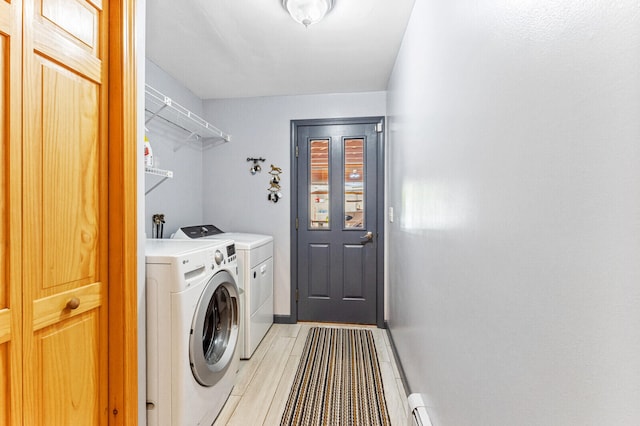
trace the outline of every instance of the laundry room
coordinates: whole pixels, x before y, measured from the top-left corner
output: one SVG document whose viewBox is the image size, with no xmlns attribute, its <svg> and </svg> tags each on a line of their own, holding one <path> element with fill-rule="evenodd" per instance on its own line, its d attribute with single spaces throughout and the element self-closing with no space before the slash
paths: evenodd
<svg viewBox="0 0 640 426">
<path fill-rule="evenodd" d="M 170 35 L 172 31 L 181 32 L 195 22 L 200 26 L 217 27 L 223 18 L 211 16 L 213 7 L 196 3 L 193 7 L 178 11 L 175 6 L 165 2 L 147 2 L 144 119 L 145 168 L 144 233 L 146 238 L 155 239 L 183 238 L 192 231 L 196 234 L 213 232 L 213 227 L 223 237 L 231 233 L 271 236 L 272 259 L 269 266 L 272 277 L 272 295 L 261 304 L 270 303 L 270 309 L 244 315 L 252 330 L 247 339 L 247 351 L 243 359 L 248 359 L 272 322 L 292 322 L 291 301 L 291 208 L 294 152 L 291 139 L 292 120 L 353 117 L 384 117 L 386 106 L 385 90 L 318 91 L 313 85 L 293 82 L 287 90 L 279 86 L 262 88 L 250 81 L 238 92 L 230 92 L 202 71 L 193 73 L 193 67 L 210 66 L 212 71 L 232 65 L 225 64 L 225 53 L 221 52 L 184 56 L 183 49 Z M 311 47 L 317 43 L 315 32 L 293 21 L 282 6 L 269 13 L 299 40 L 299 45 Z M 253 42 L 252 52 L 262 43 L 261 30 L 257 28 L 242 35 L 240 45 Z M 242 281 L 242 242 L 234 238 L 240 267 L 239 282 Z M 396 19 L 406 22 L 410 8 L 406 8 Z M 241 19 L 233 15 L 235 7 L 228 7 L 226 19 Z M 269 321 L 254 319 L 261 313 L 269 313 Z M 228 27 L 228 22 L 221 26 L 235 34 L 242 30 Z M 193 42 L 191 33 L 185 33 L 183 43 Z M 249 309 L 251 296 L 247 295 L 243 308 Z M 233 54 L 227 61 L 246 61 Z M 219 36 L 225 46 L 230 36 Z M 200 76 L 198 81 L 189 80 L 188 75 Z M 264 32 L 272 24 L 261 23 Z M 399 31 L 392 43 L 400 43 Z M 305 64 L 299 63 L 300 72 L 304 74 Z M 167 46 L 172 46 L 171 55 L 167 55 Z M 210 46 L 200 42 L 204 50 Z"/>
<path fill-rule="evenodd" d="M 151 61 L 146 60 L 146 83 L 183 106 L 189 106 L 194 113 L 209 120 L 212 124 L 230 136 L 228 142 L 220 139 L 204 140 L 189 139 L 190 133 L 173 129 L 161 119 L 152 119 L 145 125 L 153 156 L 154 168 L 171 171 L 173 176 L 163 181 L 164 177 L 147 173 L 145 181 L 145 232 L 148 237 L 155 236 L 156 224 L 152 217 L 157 214 L 164 215 L 163 238 L 169 238 L 182 226 L 201 224 L 212 224 L 224 231 L 243 232 L 272 235 L 274 239 L 276 315 L 289 315 L 290 259 L 289 248 L 290 232 L 290 188 L 291 161 L 290 120 L 306 118 L 384 115 L 386 97 L 384 92 L 320 95 L 309 95 L 212 100 L 202 101 Z M 269 173 L 272 164 L 281 170 L 279 186 L 283 197 L 276 202 L 268 200 L 271 177 Z M 254 163 L 246 160 L 252 157 L 262 157 L 261 171 L 254 174 L 250 170 Z"/>
<path fill-rule="evenodd" d="M 636 0 L 450 0 L 6 0 L 0 2 L 0 325 L 0 425 L 233 425 L 320 424 L 410 425 L 640 426 L 640 190 L 640 3 Z"/>
<path fill-rule="evenodd" d="M 223 136 L 199 139 L 154 114 L 157 107 L 151 98 L 151 106 L 145 106 L 145 132 L 151 146 L 153 158 L 152 168 L 172 172 L 170 179 L 147 172 L 145 182 L 145 232 L 149 238 L 182 238 L 191 231 L 197 239 L 204 233 L 223 231 L 222 237 L 238 232 L 272 236 L 272 259 L 269 267 L 272 274 L 272 295 L 260 304 L 271 303 L 269 320 L 259 319 L 253 311 L 242 315 L 245 329 L 251 327 L 251 336 L 247 336 L 247 351 L 253 351 L 272 322 L 291 322 L 291 190 L 292 171 L 291 120 L 325 117 L 360 117 L 385 115 L 386 94 L 382 91 L 354 93 L 282 96 L 202 100 L 148 58 L 146 64 L 146 99 L 152 90 L 172 99 L 171 103 L 185 107 L 220 130 Z M 276 169 L 279 200 L 269 199 Z M 244 310 L 250 309 L 251 298 L 245 286 Z M 242 277 L 242 270 L 246 278 L 249 269 L 240 265 L 239 281 L 249 285 Z M 235 240 L 238 253 L 243 253 L 242 241 L 230 235 Z M 164 221 L 159 225 L 154 219 L 160 215 Z M 242 359 L 248 359 L 251 353 L 247 352 Z M 262 312 L 268 312 L 263 305 Z"/>
<path fill-rule="evenodd" d="M 591 70 L 590 43 L 560 36 L 570 26 L 586 40 L 593 31 L 604 34 L 598 51 L 604 56 L 615 53 L 620 65 L 612 66 L 627 87 L 635 84 L 629 69 L 633 67 L 616 46 L 621 40 L 636 40 L 634 26 L 614 12 L 608 12 L 621 29 L 601 28 L 597 17 L 604 9 L 590 1 L 592 16 L 580 18 L 577 4 L 562 9 L 556 2 L 543 2 L 547 15 L 530 5 L 491 4 L 463 12 L 456 7 L 425 1 L 409 1 L 387 14 L 406 25 L 387 65 L 359 59 L 360 76 L 367 74 L 367 67 L 388 67 L 384 83 L 366 88 L 355 81 L 327 90 L 309 90 L 326 68 L 352 72 L 353 62 L 341 55 L 334 63 L 315 64 L 310 56 L 321 51 L 322 24 L 332 25 L 346 3 L 338 1 L 325 22 L 307 28 L 292 21 L 280 1 L 258 3 L 240 13 L 230 1 L 224 7 L 198 0 L 186 9 L 165 1 L 147 2 L 144 72 L 144 133 L 149 147 L 140 222 L 146 239 L 166 239 L 192 231 L 201 238 L 215 231 L 272 236 L 272 322 L 283 325 L 296 321 L 295 243 L 291 235 L 295 225 L 296 157 L 293 139 L 295 121 L 333 118 L 384 117 L 384 154 L 380 171 L 383 188 L 380 241 L 385 250 L 380 264 L 383 271 L 383 327 L 387 327 L 403 370 L 397 373 L 399 386 L 422 394 L 434 406 L 428 411 L 443 424 L 473 424 L 476 415 L 489 424 L 526 424 L 529 411 L 510 390 L 512 386 L 538 405 L 534 424 L 554 423 L 549 392 L 564 403 L 554 414 L 568 416 L 557 424 L 570 424 L 587 410 L 593 418 L 606 419 L 613 410 L 595 408 L 565 396 L 576 392 L 586 399 L 601 386 L 580 387 L 562 374 L 569 369 L 585 381 L 592 373 L 588 367 L 574 369 L 562 339 L 586 347 L 576 355 L 585 365 L 615 359 L 633 368 L 623 356 L 598 354 L 599 338 L 583 330 L 578 323 L 594 320 L 571 295 L 591 291 L 587 302 L 596 305 L 605 284 L 580 266 L 588 263 L 603 276 L 616 271 L 601 258 L 580 248 L 586 229 L 603 227 L 605 234 L 592 236 L 611 255 L 617 250 L 607 244 L 611 235 L 619 235 L 627 254 L 635 253 L 638 244 L 619 234 L 616 226 L 582 213 L 593 210 L 591 187 L 607 194 L 615 180 L 587 174 L 586 167 L 618 174 L 627 182 L 639 177 L 637 166 L 615 161 L 602 165 L 608 149 L 596 139 L 598 132 L 618 132 L 611 123 L 597 121 L 599 99 L 583 104 L 574 93 L 592 86 L 604 87 L 603 101 L 613 103 L 624 118 L 638 104 L 624 99 L 605 77 Z M 381 27 L 366 22 L 371 6 L 361 2 L 347 25 L 381 44 L 390 40 Z M 220 50 L 189 50 L 179 44 L 177 33 L 193 44 L 194 36 L 232 43 Z M 626 392 L 603 386 L 617 396 L 618 411 L 638 419 L 640 415 L 628 402 L 633 385 L 621 378 Z M 638 132 L 621 130 L 617 155 L 639 158 L 632 138 Z M 162 117 L 170 108 L 179 109 L 206 128 L 202 134 L 180 120 Z M 572 66 L 563 61 L 565 52 L 576 52 L 582 80 L 573 81 Z M 558 391 L 549 383 L 526 387 L 551 371 L 562 383 Z M 632 310 L 610 306 L 607 310 L 621 325 Z M 556 320 L 579 332 L 573 338 L 553 329 Z M 293 24 L 290 35 L 275 42 L 270 33 Z M 618 206 L 615 216 L 635 230 L 637 224 Z M 637 199 L 615 194 L 630 211 L 637 211 Z M 210 77 L 220 73 L 232 75 L 227 86 Z M 582 143 L 564 136 L 576 133 L 592 145 L 585 151 Z M 576 111 L 593 132 L 576 122 L 568 111 Z M 240 254 L 237 244 L 233 255 L 220 246 L 224 261 Z M 277 58 L 274 45 L 283 46 L 292 53 Z M 339 42 L 333 41 L 327 49 L 345 55 Z M 630 280 L 620 280 L 618 291 L 626 294 Z M 604 366 L 593 373 L 605 381 L 608 374 Z M 539 265 L 556 265 L 557 258 L 565 261 L 556 271 Z M 561 361 L 561 366 L 544 361 L 545 355 Z M 625 270 L 637 273 L 637 267 L 623 261 Z M 623 353 L 638 345 L 619 343 Z M 610 213 L 603 205 L 595 210 L 605 217 Z M 492 403 L 479 408 L 476 401 L 486 399 Z M 559 78 L 564 87 L 558 90 L 552 78 Z M 521 297 L 526 294 L 538 303 L 533 305 Z M 559 246 L 578 255 L 571 259 Z M 295 80 L 284 72 L 297 69 Z M 532 373 L 519 372 L 520 362 Z M 535 319 L 550 336 L 531 323 Z M 376 47 L 363 56 L 375 57 Z M 260 67 L 266 59 L 274 67 Z M 542 357 L 533 356 L 543 346 Z"/>
<path fill-rule="evenodd" d="M 291 274 L 290 249 L 292 158 L 291 121 L 302 119 L 385 116 L 387 93 L 383 90 L 354 90 L 363 85 L 357 73 L 347 79 L 350 83 L 338 83 L 351 90 L 312 93 L 315 86 L 302 80 L 288 83 L 280 78 L 270 86 L 260 83 L 267 78 L 249 69 L 254 61 L 267 60 L 282 48 L 268 47 L 264 35 L 273 24 L 285 27 L 289 38 L 298 38 L 298 49 L 311 49 L 319 43 L 318 34 L 326 34 L 327 29 L 319 26 L 306 28 L 294 22 L 281 5 L 274 10 L 263 5 L 248 16 L 236 16 L 250 8 L 228 5 L 221 9 L 197 1 L 191 8 L 177 8 L 168 2 L 147 2 L 145 81 L 145 134 L 151 147 L 153 168 L 170 172 L 172 177 L 146 173 L 144 226 L 146 237 L 155 237 L 158 228 L 167 239 L 182 226 L 212 224 L 227 232 L 243 232 L 272 235 L 274 239 L 274 313 L 287 319 L 290 314 Z M 177 126 L 153 115 L 164 106 L 156 104 L 149 91 L 161 98 L 165 97 L 218 130 L 219 134 L 198 135 L 197 131 L 180 129 L 180 118 Z M 252 58 L 244 58 L 226 51 L 232 35 L 238 38 L 238 50 L 265 51 Z M 269 199 L 272 176 L 269 172 L 273 166 L 279 170 L 278 192 L 281 198 L 275 201 Z M 310 65 L 298 60 L 303 56 L 287 55 L 278 60 L 298 64 L 296 73 L 307 74 Z M 188 57 L 180 43 L 195 43 L 207 51 Z M 233 93 L 207 74 L 222 74 L 237 87 Z M 401 29 L 408 18 L 409 6 L 394 12 L 394 20 Z M 204 43 L 193 38 L 214 30 L 222 32 L 213 36 L 217 43 Z M 394 37 L 382 43 L 387 50 L 398 44 L 403 31 L 394 30 Z M 259 158 L 260 172 L 251 171 L 254 164 L 249 158 Z M 244 81 L 238 71 L 261 77 Z M 370 15 L 382 13 L 367 5 L 363 11 Z M 197 25 L 205 28 L 185 33 L 185 28 Z M 267 12 L 272 21 L 254 19 Z M 154 222 L 155 215 L 162 215 L 163 223 Z M 197 88 L 203 94 L 199 97 L 189 87 Z M 342 4 L 340 8 L 347 8 L 347 17 L 353 7 Z M 352 25 L 351 33 L 366 24 Z M 200 76 L 197 81 L 187 80 L 189 75 Z M 233 63 L 238 63 L 239 70 L 232 71 Z M 232 26 L 231 21 L 243 22 Z M 351 64 L 348 72 L 355 73 Z M 381 32 L 392 34 L 389 29 Z"/>
</svg>

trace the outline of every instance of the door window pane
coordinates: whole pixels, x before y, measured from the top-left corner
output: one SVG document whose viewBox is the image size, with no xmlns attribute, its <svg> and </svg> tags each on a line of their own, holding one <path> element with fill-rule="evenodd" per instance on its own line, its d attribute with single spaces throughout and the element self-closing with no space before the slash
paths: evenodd
<svg viewBox="0 0 640 426">
<path fill-rule="evenodd" d="M 344 139 L 344 228 L 364 228 L 364 211 L 365 207 L 364 202 L 365 193 L 364 184 L 364 139 L 359 138 L 355 139 Z"/>
<path fill-rule="evenodd" d="M 314 229 L 329 229 L 330 210 L 329 201 L 330 192 L 329 177 L 329 139 L 323 139 L 319 140 L 310 140 L 309 144 L 309 183 L 309 193 L 310 207 L 309 205 L 310 219 L 309 228 Z"/>
</svg>

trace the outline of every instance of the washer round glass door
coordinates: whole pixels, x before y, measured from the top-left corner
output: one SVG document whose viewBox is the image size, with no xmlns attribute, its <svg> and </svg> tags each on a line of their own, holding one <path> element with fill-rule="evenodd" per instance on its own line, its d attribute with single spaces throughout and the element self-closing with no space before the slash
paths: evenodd
<svg viewBox="0 0 640 426">
<path fill-rule="evenodd" d="M 197 381 L 204 386 L 212 386 L 223 378 L 233 359 L 238 339 L 238 322 L 239 318 L 238 305 L 238 291 L 234 278 L 226 271 L 222 271 L 215 274 L 206 285 L 196 308 L 189 340 L 189 355 L 192 372 Z"/>
</svg>

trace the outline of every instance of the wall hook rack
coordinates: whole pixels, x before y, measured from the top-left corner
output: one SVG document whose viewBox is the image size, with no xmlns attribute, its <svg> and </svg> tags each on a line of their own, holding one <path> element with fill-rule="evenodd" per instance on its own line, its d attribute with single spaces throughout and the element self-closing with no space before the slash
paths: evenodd
<svg viewBox="0 0 640 426">
<path fill-rule="evenodd" d="M 266 159 L 261 157 L 258 158 L 248 157 L 246 162 L 253 162 L 253 164 L 250 169 L 250 173 L 253 175 L 257 174 L 256 173 L 261 171 L 261 166 L 257 163 L 266 161 Z"/>
</svg>

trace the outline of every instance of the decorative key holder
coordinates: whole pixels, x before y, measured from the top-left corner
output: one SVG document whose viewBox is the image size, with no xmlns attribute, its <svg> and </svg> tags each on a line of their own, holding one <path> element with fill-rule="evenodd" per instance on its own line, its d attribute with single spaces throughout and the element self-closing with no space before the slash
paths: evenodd
<svg viewBox="0 0 640 426">
<path fill-rule="evenodd" d="M 280 180 L 280 175 L 282 172 L 281 168 L 275 166 L 271 163 L 271 170 L 268 172 L 271 176 L 269 183 L 270 183 L 270 187 L 268 189 L 268 200 L 276 204 L 283 196 L 281 192 L 281 188 L 279 184 Z"/>
</svg>

